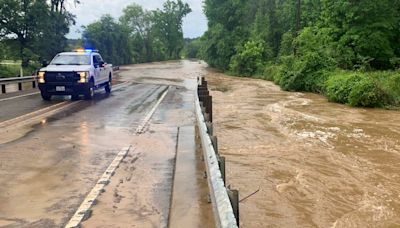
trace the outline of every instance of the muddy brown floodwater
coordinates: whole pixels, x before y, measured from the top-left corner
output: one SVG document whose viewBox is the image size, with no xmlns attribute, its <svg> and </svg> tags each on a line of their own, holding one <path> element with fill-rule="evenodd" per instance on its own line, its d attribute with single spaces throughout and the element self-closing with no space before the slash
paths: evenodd
<svg viewBox="0 0 400 228">
<path fill-rule="evenodd" d="M 211 86 L 214 103 L 215 126 L 219 139 L 220 151 L 227 159 L 227 173 L 228 183 L 239 190 L 242 198 L 260 189 L 258 193 L 240 203 L 241 227 L 400 227 L 400 112 L 386 110 L 353 108 L 328 102 L 323 96 L 311 94 L 284 92 L 272 83 L 265 81 L 230 77 L 209 70 L 204 73 Z"/>
</svg>

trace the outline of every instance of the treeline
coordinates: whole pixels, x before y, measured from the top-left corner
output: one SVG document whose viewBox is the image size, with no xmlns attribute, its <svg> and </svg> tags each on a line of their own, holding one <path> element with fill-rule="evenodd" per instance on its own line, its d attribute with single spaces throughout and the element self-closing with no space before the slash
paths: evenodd
<svg viewBox="0 0 400 228">
<path fill-rule="evenodd" d="M 100 20 L 85 27 L 81 39 L 69 40 L 65 37 L 70 32 L 70 26 L 75 23 L 75 16 L 66 10 L 65 4 L 74 4 L 79 7 L 79 0 L 37 0 L 33 1 L 27 0 L 0 0 L 0 62 L 4 60 L 14 60 L 21 63 L 25 75 L 30 74 L 36 70 L 44 60 L 51 60 L 58 52 L 71 51 L 77 48 L 89 48 L 98 49 L 107 61 L 116 65 L 157 61 L 179 59 L 185 43 L 183 36 L 182 26 L 183 18 L 192 11 L 189 6 L 180 0 L 167 0 L 163 5 L 162 9 L 148 11 L 136 4 L 130 5 L 124 9 L 123 14 L 119 19 L 115 19 L 108 15 L 104 15 Z M 0 77 L 7 76 L 15 76 L 19 74 L 19 65 L 0 65 Z"/>
<path fill-rule="evenodd" d="M 209 22 L 209 29 L 201 40 L 200 56 L 207 61 L 210 65 L 235 75 L 260 77 L 274 81 L 286 90 L 318 92 L 327 95 L 330 100 L 357 106 L 377 106 L 398 105 L 400 100 L 400 74 L 395 71 L 400 65 L 400 0 L 361 0 L 357 1 L 345 0 L 205 0 L 205 12 Z"/>
<path fill-rule="evenodd" d="M 83 34 L 83 43 L 85 47 L 99 49 L 106 60 L 118 65 L 125 64 L 180 59 L 180 55 L 185 43 L 182 28 L 183 19 L 187 14 L 191 12 L 189 5 L 184 3 L 180 0 L 175 1 L 167 0 L 163 5 L 162 9 L 153 10 L 149 11 L 134 3 L 130 5 L 123 10 L 123 14 L 118 21 L 113 18 L 109 15 L 105 15 L 98 21 L 85 27 Z"/>
<path fill-rule="evenodd" d="M 67 44 L 67 40 L 65 36 L 69 31 L 69 26 L 74 23 L 74 16 L 66 10 L 65 6 L 67 2 L 66 0 L 53 0 L 49 1 L 43 0 L 0 0 L 0 62 L 2 59 L 13 60 L 20 60 L 23 67 L 28 67 L 32 61 L 36 62 L 51 58 L 57 53 L 64 50 Z"/>
</svg>

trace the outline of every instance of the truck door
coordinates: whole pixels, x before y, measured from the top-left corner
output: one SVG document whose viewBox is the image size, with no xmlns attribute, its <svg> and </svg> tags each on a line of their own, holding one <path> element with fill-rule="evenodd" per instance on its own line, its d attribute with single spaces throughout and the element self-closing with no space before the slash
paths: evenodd
<svg viewBox="0 0 400 228">
<path fill-rule="evenodd" d="M 101 81 L 101 71 L 99 61 L 97 57 L 95 56 L 97 55 L 93 55 L 93 61 L 94 71 L 95 85 L 99 84 Z"/>
<path fill-rule="evenodd" d="M 104 61 L 101 56 L 100 54 L 96 54 L 95 57 L 97 60 L 98 64 L 99 68 L 98 66 L 100 73 L 100 78 L 99 83 L 103 83 L 108 81 L 108 77 L 106 69 L 104 65 Z M 103 62 L 103 66 L 102 64 Z"/>
</svg>

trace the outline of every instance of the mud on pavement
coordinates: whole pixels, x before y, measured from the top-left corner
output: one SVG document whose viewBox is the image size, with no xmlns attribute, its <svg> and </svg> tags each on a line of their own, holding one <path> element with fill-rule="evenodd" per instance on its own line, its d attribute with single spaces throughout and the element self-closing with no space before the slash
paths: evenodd
<svg viewBox="0 0 400 228">
<path fill-rule="evenodd" d="M 241 199 L 257 191 L 257 193 L 240 203 L 241 227 L 400 227 L 400 221 L 400 134 L 400 112 L 375 109 L 359 109 L 331 103 L 319 95 L 288 92 L 284 92 L 271 82 L 253 79 L 229 77 L 211 70 L 203 72 L 211 86 L 214 105 L 214 125 L 218 136 L 220 151 L 227 158 L 227 182 L 240 190 Z"/>
<path fill-rule="evenodd" d="M 173 217 L 171 222 L 171 213 L 176 210 L 180 210 L 179 205 L 172 205 L 173 189 L 177 183 L 174 179 L 176 166 L 181 165 L 196 166 L 196 162 L 188 164 L 176 164 L 176 158 L 179 154 L 178 139 L 180 134 L 184 134 L 182 129 L 187 127 L 194 128 L 195 124 L 194 108 L 193 104 L 197 75 L 201 69 L 196 62 L 169 62 L 157 64 L 144 64 L 131 67 L 129 72 L 136 72 L 132 75 L 122 72 L 125 77 L 138 83 L 170 85 L 167 95 L 155 112 L 142 134 L 133 135 L 131 140 L 134 150 L 130 152 L 116 171 L 105 191 L 97 200 L 97 204 L 92 209 L 91 217 L 86 221 L 82 223 L 82 227 L 167 227 L 171 224 L 186 224 L 185 227 L 213 227 L 212 207 L 207 202 L 207 189 L 206 181 L 200 176 L 199 191 L 193 192 L 186 192 L 178 197 L 189 197 L 194 199 L 191 213 L 185 213 L 185 217 Z M 194 149 L 190 152 L 195 154 L 194 135 L 188 135 L 186 144 Z"/>
<path fill-rule="evenodd" d="M 110 183 L 93 208 L 92 217 L 82 225 L 86 227 L 164 227 L 168 225 L 168 220 L 172 190 L 172 180 L 175 163 L 177 128 L 183 126 L 194 126 L 193 102 L 196 85 L 196 78 L 202 69 L 197 62 L 184 61 L 128 66 L 121 69 L 120 80 L 126 83 L 109 96 L 100 92 L 93 101 L 82 101 L 72 109 L 38 120 L 26 122 L 26 126 L 16 129 L 10 129 L 7 133 L 13 136 L 11 140 L 0 140 L 0 203 L 0 227 L 12 228 L 17 227 L 63 227 L 75 213 L 79 206 L 121 149 L 130 145 L 134 148 L 116 171 Z M 164 92 L 165 88 L 169 88 L 167 95 L 157 108 L 149 123 L 144 126 L 142 134 L 136 135 L 135 130 Z M 212 212 L 207 208 L 203 214 L 207 215 Z M 208 223 L 201 223 L 198 227 Z"/>
</svg>

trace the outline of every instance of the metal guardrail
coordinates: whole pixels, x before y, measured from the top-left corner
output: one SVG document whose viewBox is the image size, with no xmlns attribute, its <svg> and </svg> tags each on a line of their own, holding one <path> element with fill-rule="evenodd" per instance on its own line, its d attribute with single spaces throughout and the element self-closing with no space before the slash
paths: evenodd
<svg viewBox="0 0 400 228">
<path fill-rule="evenodd" d="M 239 194 L 237 190 L 231 190 L 230 187 L 226 188 L 225 163 L 225 158 L 220 156 L 218 152 L 217 139 L 214 135 L 212 121 L 212 98 L 209 94 L 207 83 L 202 77 L 201 83 L 198 87 L 197 95 L 195 100 L 196 114 L 203 151 L 204 160 L 206 164 L 206 171 L 208 184 L 216 227 L 221 228 L 235 228 L 239 227 Z"/>
<path fill-rule="evenodd" d="M 18 84 L 18 90 L 21 91 L 22 91 L 23 87 L 22 86 L 23 83 L 32 82 L 32 88 L 36 88 L 37 86 L 36 76 L 24 76 L 22 77 L 3 78 L 0 78 L 0 80 L 1 94 L 5 94 L 7 92 L 6 89 L 6 85 L 13 84 Z M 113 71 L 117 71 L 121 68 L 118 66 L 112 66 Z"/>
<path fill-rule="evenodd" d="M 22 77 L 4 78 L 0 78 L 1 93 L 4 94 L 6 93 L 6 85 L 13 84 L 18 84 L 18 90 L 21 91 L 22 89 L 22 85 L 23 83 L 32 82 L 32 88 L 36 88 L 37 86 L 36 77 L 34 76 L 26 76 Z"/>
</svg>

